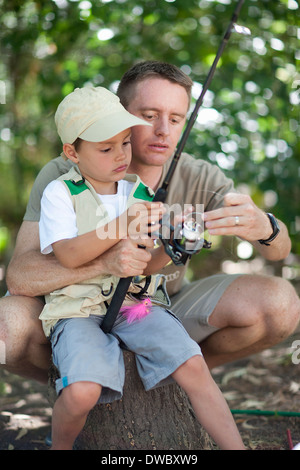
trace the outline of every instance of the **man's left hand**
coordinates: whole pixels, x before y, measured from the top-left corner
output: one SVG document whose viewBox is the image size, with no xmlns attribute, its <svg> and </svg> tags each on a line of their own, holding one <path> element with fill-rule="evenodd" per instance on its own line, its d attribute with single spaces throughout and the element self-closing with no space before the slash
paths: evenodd
<svg viewBox="0 0 300 470">
<path fill-rule="evenodd" d="M 250 242 L 256 241 L 260 239 L 267 239 L 271 236 L 272 230 L 269 219 L 265 213 L 255 205 L 250 196 L 236 193 L 229 193 L 224 196 L 224 206 L 221 208 L 207 212 L 203 216 L 207 229 L 211 235 L 232 235 L 237 236 Z"/>
</svg>

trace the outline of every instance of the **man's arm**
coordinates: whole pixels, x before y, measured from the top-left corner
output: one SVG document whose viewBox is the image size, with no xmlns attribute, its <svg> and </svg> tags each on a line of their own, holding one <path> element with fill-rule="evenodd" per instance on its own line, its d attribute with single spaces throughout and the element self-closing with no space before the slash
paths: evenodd
<svg viewBox="0 0 300 470">
<path fill-rule="evenodd" d="M 32 222 L 24 221 L 20 228 L 13 257 L 8 267 L 6 280 L 9 291 L 13 295 L 37 296 L 46 294 L 55 290 L 71 284 L 78 283 L 94 277 L 98 275 L 110 273 L 118 277 L 126 277 L 142 274 L 151 258 L 150 253 L 146 250 L 142 250 L 137 246 L 142 244 L 151 249 L 154 242 L 150 239 L 136 240 L 126 239 L 121 241 L 107 252 L 90 263 L 75 269 L 69 269 L 62 266 L 56 259 L 54 255 L 43 255 L 40 253 L 39 230 L 39 226 L 38 222 Z"/>
<path fill-rule="evenodd" d="M 251 198 L 248 195 L 229 193 L 224 198 L 224 207 L 211 211 L 204 214 L 204 219 L 208 230 L 211 235 L 234 235 L 248 241 L 253 244 L 263 257 L 271 261 L 277 261 L 285 258 L 289 255 L 291 248 L 291 241 L 289 237 L 288 231 L 284 223 L 279 220 L 280 230 L 278 235 L 270 244 L 270 246 L 261 245 L 258 240 L 266 240 L 271 236 L 272 228 L 269 219 L 265 213 L 255 205 Z"/>
</svg>

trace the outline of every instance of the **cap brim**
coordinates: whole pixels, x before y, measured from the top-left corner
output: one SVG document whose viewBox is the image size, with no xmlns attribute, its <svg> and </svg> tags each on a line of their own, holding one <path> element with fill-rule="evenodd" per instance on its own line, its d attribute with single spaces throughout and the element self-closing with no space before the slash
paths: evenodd
<svg viewBox="0 0 300 470">
<path fill-rule="evenodd" d="M 105 119 L 101 119 L 95 122 L 79 135 L 81 139 L 92 142 L 98 142 L 105 141 L 111 138 L 125 130 L 135 126 L 145 125 L 147 126 L 151 126 L 153 125 L 131 114 L 124 110 L 124 111 L 112 114 L 105 117 Z"/>
</svg>

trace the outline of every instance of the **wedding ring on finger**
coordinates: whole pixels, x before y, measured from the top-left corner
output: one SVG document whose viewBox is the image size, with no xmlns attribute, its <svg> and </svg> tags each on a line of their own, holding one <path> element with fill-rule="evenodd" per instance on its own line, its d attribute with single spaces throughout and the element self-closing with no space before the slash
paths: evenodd
<svg viewBox="0 0 300 470">
<path fill-rule="evenodd" d="M 238 226 L 240 222 L 239 216 L 235 216 L 235 226 Z"/>
</svg>

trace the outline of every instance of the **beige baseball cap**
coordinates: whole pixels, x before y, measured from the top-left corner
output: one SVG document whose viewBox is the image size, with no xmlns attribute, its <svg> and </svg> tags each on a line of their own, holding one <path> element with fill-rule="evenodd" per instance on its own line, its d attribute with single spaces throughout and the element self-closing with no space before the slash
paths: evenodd
<svg viewBox="0 0 300 470">
<path fill-rule="evenodd" d="M 85 87 L 83 88 L 77 88 L 71 93 L 65 97 L 59 105 L 55 114 L 55 121 L 58 133 L 61 139 L 63 144 L 68 143 L 73 144 L 78 137 L 84 140 L 92 142 L 98 142 L 105 141 L 130 127 L 141 125 L 151 125 L 151 124 L 131 114 L 122 106 L 118 97 L 103 87 Z"/>
</svg>

